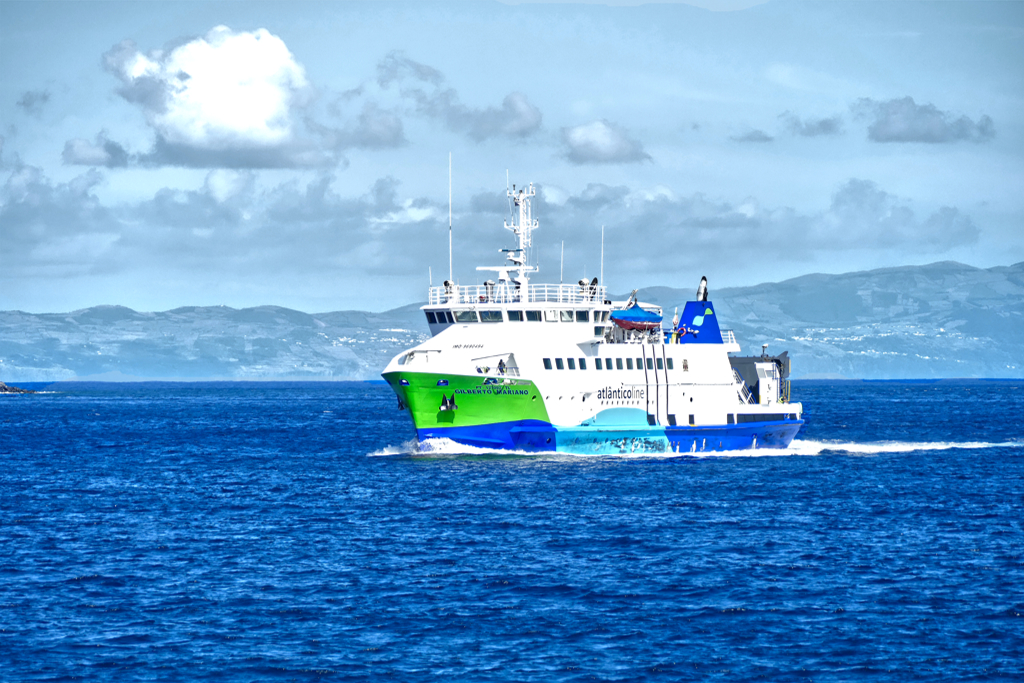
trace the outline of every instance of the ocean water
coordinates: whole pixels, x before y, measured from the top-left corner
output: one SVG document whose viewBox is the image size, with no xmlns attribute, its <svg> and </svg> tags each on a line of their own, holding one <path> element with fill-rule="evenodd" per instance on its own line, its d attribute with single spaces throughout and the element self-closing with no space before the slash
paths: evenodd
<svg viewBox="0 0 1024 683">
<path fill-rule="evenodd" d="M 652 458 L 490 453 L 435 442 L 421 449 L 388 387 L 380 384 L 65 384 L 34 396 L 0 397 L 0 681 L 281 681 L 444 680 L 487 681 L 1017 681 L 1024 680 L 1024 381 L 911 383 L 794 383 L 794 399 L 804 402 L 807 424 L 790 451 Z"/>
</svg>

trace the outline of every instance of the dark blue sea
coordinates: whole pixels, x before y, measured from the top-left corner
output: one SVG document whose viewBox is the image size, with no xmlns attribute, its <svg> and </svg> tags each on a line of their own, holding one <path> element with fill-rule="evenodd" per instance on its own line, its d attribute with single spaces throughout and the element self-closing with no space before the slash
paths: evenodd
<svg viewBox="0 0 1024 683">
<path fill-rule="evenodd" d="M 970 382 L 796 382 L 793 399 L 803 401 L 807 424 L 790 451 L 658 458 L 500 455 L 442 447 L 419 453 L 408 418 L 383 384 L 59 384 L 40 395 L 0 396 L 0 680 L 7 681 L 871 681 L 1024 681 L 1024 382 Z"/>
</svg>

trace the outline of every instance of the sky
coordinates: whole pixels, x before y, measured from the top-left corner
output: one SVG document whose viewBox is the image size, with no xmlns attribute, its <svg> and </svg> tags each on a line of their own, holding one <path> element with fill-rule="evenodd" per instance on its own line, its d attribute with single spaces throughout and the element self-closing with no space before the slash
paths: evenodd
<svg viewBox="0 0 1024 683">
<path fill-rule="evenodd" d="M 813 272 L 833 273 L 952 260 L 983 268 L 1024 262 L 1024 2 L 759 2 L 752 0 L 633 2 L 76 2 L 0 0 L 0 309 L 59 313 L 107 303 L 149 312 L 197 305 L 279 305 L 306 311 L 383 310 L 426 299 L 427 284 L 448 277 L 449 159 L 451 154 L 453 272 L 459 283 L 476 284 L 489 276 L 474 267 L 502 264 L 501 248 L 512 246 L 505 183 L 536 184 L 538 282 L 573 281 L 602 274 L 601 236 L 604 229 L 604 283 L 615 293 L 646 286 L 693 287 L 706 275 L 711 289 L 777 281 Z"/>
</svg>

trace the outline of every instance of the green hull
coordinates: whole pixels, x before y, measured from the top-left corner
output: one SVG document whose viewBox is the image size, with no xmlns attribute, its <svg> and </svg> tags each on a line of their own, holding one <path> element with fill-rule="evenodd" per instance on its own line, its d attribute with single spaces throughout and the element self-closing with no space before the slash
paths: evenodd
<svg viewBox="0 0 1024 683">
<path fill-rule="evenodd" d="M 441 427 L 467 427 L 501 423 L 519 422 L 524 420 L 550 422 L 543 398 L 532 381 L 518 378 L 488 378 L 481 375 L 467 376 L 399 371 L 382 375 L 409 410 L 415 427 L 419 430 Z M 454 399 L 455 409 L 441 410 L 445 398 Z"/>
</svg>

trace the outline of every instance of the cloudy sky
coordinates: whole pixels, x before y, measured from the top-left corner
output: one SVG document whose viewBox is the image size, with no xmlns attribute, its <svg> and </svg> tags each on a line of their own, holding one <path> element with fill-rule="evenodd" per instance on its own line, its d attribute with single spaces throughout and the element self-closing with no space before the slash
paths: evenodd
<svg viewBox="0 0 1024 683">
<path fill-rule="evenodd" d="M 454 269 L 461 283 L 479 282 L 476 265 L 496 265 L 509 241 L 505 182 L 537 184 L 538 251 L 543 279 L 558 281 L 561 242 L 567 282 L 599 274 L 601 225 L 606 226 L 605 282 L 616 292 L 649 285 L 695 287 L 702 274 L 716 287 L 753 284 L 801 275 L 953 260 L 984 267 L 1024 261 L 1024 2 L 766 2 L 751 0 L 640 3 L 450 2 L 16 2 L 0 1 L 0 308 L 56 313 L 104 303 L 158 311 L 185 305 L 283 305 L 311 312 L 355 308 L 380 310 L 424 299 L 429 267 L 437 284 L 448 271 L 448 154 L 453 158 Z"/>
</svg>

